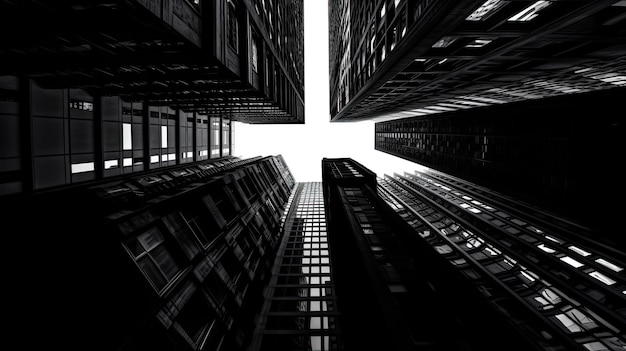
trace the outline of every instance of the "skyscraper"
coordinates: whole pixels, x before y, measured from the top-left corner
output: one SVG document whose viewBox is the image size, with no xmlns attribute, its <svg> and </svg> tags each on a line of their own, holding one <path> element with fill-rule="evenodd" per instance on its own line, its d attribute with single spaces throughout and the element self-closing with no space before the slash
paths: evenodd
<svg viewBox="0 0 626 351">
<path fill-rule="evenodd" d="M 270 281 L 264 295 L 266 299 L 256 326 L 255 338 L 248 350 L 308 350 L 317 351 L 344 350 L 341 335 L 341 328 L 338 323 L 339 310 L 334 286 L 333 267 L 331 259 L 327 219 L 321 182 L 296 183 L 282 219 L 281 237 Z"/>
<path fill-rule="evenodd" d="M 616 160 L 621 159 L 619 140 L 626 136 L 621 119 L 614 114 L 626 92 L 626 44 L 625 38 L 626 10 L 624 1 L 585 1 L 581 2 L 480 0 L 476 1 L 329 1 L 330 111 L 332 122 L 376 120 L 375 149 L 472 181 L 492 189 L 504 192 L 578 221 L 626 249 L 626 242 L 616 221 L 602 219 L 621 216 L 612 199 L 623 194 L 619 186 L 606 191 L 598 190 L 586 175 L 588 171 L 595 172 L 608 184 L 621 183 Z"/>
<path fill-rule="evenodd" d="M 479 106 L 498 105 L 517 101 L 534 100 L 554 96 L 609 90 L 626 85 L 624 31 L 626 6 L 623 1 L 521 1 L 487 0 L 460 1 L 400 0 L 368 1 L 330 0 L 329 5 L 330 106 L 331 121 L 353 121 L 367 119 L 386 120 L 407 117 L 431 115 L 447 111 L 458 111 Z"/>
<path fill-rule="evenodd" d="M 626 346 L 624 315 L 626 299 L 623 252 L 594 239 L 587 229 L 514 199 L 455 177 L 437 171 L 419 172 L 376 179 L 369 170 L 351 159 L 324 159 L 325 199 L 328 207 L 329 233 L 343 335 L 344 344 L 387 342 L 386 349 L 440 349 L 599 350 L 616 350 Z M 348 302 L 341 299 L 352 288 Z M 352 334 L 355 328 L 362 333 Z"/>
<path fill-rule="evenodd" d="M 283 211 L 295 182 L 281 155 L 242 160 L 232 157 L 154 171 L 114 180 L 108 180 L 11 199 L 2 198 L 2 221 L 5 229 L 12 228 L 15 232 L 6 240 L 7 248 L 21 248 L 23 256 L 11 258 L 12 263 L 7 278 L 12 287 L 7 293 L 16 304 L 9 308 L 10 333 L 17 341 L 35 348 L 53 345 L 72 350 L 86 349 L 121 350 L 245 350 L 252 336 L 255 317 L 263 301 L 263 289 L 269 280 L 280 237 L 278 232 Z"/>
<path fill-rule="evenodd" d="M 0 195 L 33 192 L 168 166 L 232 156 L 232 120 L 248 123 L 304 123 L 304 97 L 302 1 L 176 0 L 139 1 L 135 0 L 92 1 L 0 3 L 0 58 L 3 62 L 0 75 Z"/>
<path fill-rule="evenodd" d="M 530 101 L 518 102 L 490 107 L 380 122 L 375 124 L 375 145 L 376 149 L 473 182 L 568 217 L 593 229 L 597 234 L 626 248 L 626 243 L 616 221 L 600 219 L 619 217 L 621 209 L 614 205 L 613 198 L 621 192 L 618 187 L 608 191 L 599 191 L 588 176 L 595 173 L 606 184 L 619 184 L 621 179 L 618 160 L 622 157 L 619 144 L 624 135 L 623 123 L 612 111 L 617 109 L 625 90 L 615 89 L 609 92 L 595 92 L 547 98 L 540 104 Z"/>
<path fill-rule="evenodd" d="M 116 0 L 109 1 L 40 3 L 36 2 L 17 3 L 3 2 L 0 6 L 2 17 L 1 56 L 3 60 L 0 76 L 15 76 L 20 81 L 19 90 L 26 94 L 31 81 L 46 89 L 72 88 L 84 90 L 95 101 L 101 96 L 119 96 L 127 101 L 170 107 L 202 115 L 220 116 L 249 123 L 304 123 L 304 98 L 302 1 L 259 1 L 222 0 L 216 1 L 184 0 Z"/>
</svg>

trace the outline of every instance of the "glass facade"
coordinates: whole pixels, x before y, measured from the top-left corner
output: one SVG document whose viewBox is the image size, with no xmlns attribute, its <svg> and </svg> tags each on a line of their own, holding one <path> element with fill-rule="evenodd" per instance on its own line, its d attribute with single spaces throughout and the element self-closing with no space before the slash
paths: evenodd
<svg viewBox="0 0 626 351">
<path fill-rule="evenodd" d="M 624 7 L 621 1 L 589 2 L 475 0 L 462 2 L 451 0 L 404 0 L 364 1 L 334 0 L 329 2 L 329 48 L 330 108 L 331 120 L 352 120 L 375 119 L 379 121 L 437 114 L 443 112 L 594 91 L 605 91 L 626 85 L 624 49 L 620 38 L 607 39 L 602 33 L 623 31 Z M 577 57 L 564 57 L 566 52 Z"/>
<path fill-rule="evenodd" d="M 622 259 L 624 254 L 613 248 L 605 247 L 589 237 L 581 235 L 584 230 L 551 214 L 465 181 L 435 171 L 417 172 L 410 174 L 387 176 L 379 181 L 379 194 L 385 197 L 392 208 L 411 225 L 417 235 L 459 272 L 475 284 L 475 288 L 500 311 L 510 317 L 520 331 L 530 336 L 541 349 L 562 350 L 612 350 L 626 347 L 626 340 L 623 334 L 626 293 Z"/>
<path fill-rule="evenodd" d="M 314 351 L 341 350 L 340 331 L 337 319 L 338 314 L 327 229 L 322 188 L 321 183 L 297 183 L 289 199 L 282 220 L 282 237 L 273 271 L 272 278 L 266 292 L 267 298 L 264 305 L 261 319 L 258 325 L 252 350 L 291 350 Z"/>
</svg>

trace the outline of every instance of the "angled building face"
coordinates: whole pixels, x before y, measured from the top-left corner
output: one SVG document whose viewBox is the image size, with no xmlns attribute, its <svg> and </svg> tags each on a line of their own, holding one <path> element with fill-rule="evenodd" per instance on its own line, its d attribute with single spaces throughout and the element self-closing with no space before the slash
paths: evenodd
<svg viewBox="0 0 626 351">
<path fill-rule="evenodd" d="M 386 344 L 385 349 L 412 350 L 427 347 L 435 349 L 500 350 L 611 350 L 625 347 L 624 320 L 626 285 L 623 274 L 626 260 L 623 252 L 595 238 L 588 229 L 490 190 L 436 171 L 420 172 L 378 178 L 363 166 L 350 159 L 324 159 L 324 186 L 335 280 L 341 313 L 340 320 L 345 347 L 376 341 Z M 377 330 L 372 340 L 368 340 L 367 325 Z M 341 298 L 345 292 L 351 297 L 348 301 Z"/>
<path fill-rule="evenodd" d="M 330 107 L 331 121 L 353 121 L 367 119 L 386 120 L 406 117 L 431 115 L 447 111 L 454 111 L 569 94 L 608 90 L 626 85 L 625 67 L 626 47 L 623 40 L 626 7 L 622 1 L 507 1 L 503 0 L 451 1 L 413 1 L 401 0 L 367 1 L 333 0 L 329 2 Z"/>
<path fill-rule="evenodd" d="M 604 221 L 597 218 L 612 218 L 620 216 L 620 208 L 612 204 L 613 192 L 599 191 L 591 185 L 588 172 L 599 172 L 606 184 L 619 184 L 621 180 L 618 159 L 622 158 L 619 144 L 625 135 L 617 114 L 610 112 L 619 109 L 626 89 L 618 88 L 608 92 L 595 92 L 547 98 L 540 104 L 528 101 L 454 112 L 444 112 L 434 115 L 414 117 L 375 123 L 375 149 L 474 182 L 490 189 L 499 191 L 574 219 L 616 241 L 626 244 L 620 233 L 619 224 L 614 221 Z"/>
<path fill-rule="evenodd" d="M 351 158 L 323 159 L 322 166 L 324 198 L 329 224 L 329 239 L 340 312 L 339 319 L 342 330 L 342 339 L 346 350 L 384 349 L 389 350 L 415 350 L 421 347 L 436 349 L 462 349 L 470 346 L 470 341 L 464 332 L 451 337 L 447 334 L 462 327 L 456 319 L 460 314 L 451 310 L 429 286 L 432 272 L 423 268 L 430 265 L 428 256 L 415 249 L 405 224 L 377 194 L 376 175 Z"/>
<path fill-rule="evenodd" d="M 30 345 L 61 345 L 70 350 L 96 347 L 108 350 L 244 350 L 252 338 L 255 317 L 263 301 L 263 289 L 268 281 L 280 239 L 281 217 L 295 183 L 281 155 L 242 160 L 232 157 L 105 181 L 3 201 L 3 223 L 18 226 L 23 234 L 9 239 L 9 247 L 28 247 L 29 260 L 14 271 L 20 294 L 31 290 L 33 298 L 14 296 L 22 304 L 13 317 L 17 325 L 45 325 Z M 18 336 L 23 334 L 28 328 L 20 328 Z"/>
<path fill-rule="evenodd" d="M 266 299 L 256 326 L 255 337 L 248 350 L 272 351 L 277 350 L 310 350 L 321 351 L 344 350 L 341 340 L 341 330 L 338 324 L 338 315 L 337 298 L 334 286 L 334 270 L 331 259 L 332 248 L 329 243 L 322 185 L 319 181 L 307 183 L 297 183 L 289 199 L 282 219 L 281 238 L 277 251 L 277 256 L 272 271 L 272 276 L 265 292 Z"/>
<path fill-rule="evenodd" d="M 204 115 L 179 109 L 142 102 L 124 100 L 118 96 L 93 96 L 80 89 L 44 89 L 31 79 L 21 80 L 16 77 L 1 77 L 0 82 L 0 94 L 6 99 L 0 102 L 0 137 L 3 141 L 1 146 L 0 179 L 0 196 L 29 193 L 154 170 L 171 166 L 186 165 L 230 156 L 234 153 L 232 149 L 233 123 L 226 117 Z"/>
<path fill-rule="evenodd" d="M 304 94 L 302 1 L 178 0 L 120 0 L 70 4 L 64 3 L 42 4 L 35 2 L 17 4 L 4 1 L 0 6 L 2 39 L 0 76 L 17 76 L 23 89 L 33 81 L 45 89 L 81 89 L 94 99 L 104 96 L 117 96 L 127 101 L 172 108 L 205 116 L 218 117 L 250 123 L 304 123 Z"/>
<path fill-rule="evenodd" d="M 413 225 L 416 234 L 478 289 L 483 298 L 505 315 L 516 330 L 538 349 L 588 350 L 617 349 L 626 347 L 626 337 L 623 333 L 626 296 L 624 276 L 624 252 L 599 240 L 587 229 L 514 199 L 439 172 L 429 171 L 410 174 L 387 176 L 380 183 L 380 194 L 388 193 L 399 205 L 395 210 L 405 218 L 421 221 L 422 227 Z"/>
</svg>

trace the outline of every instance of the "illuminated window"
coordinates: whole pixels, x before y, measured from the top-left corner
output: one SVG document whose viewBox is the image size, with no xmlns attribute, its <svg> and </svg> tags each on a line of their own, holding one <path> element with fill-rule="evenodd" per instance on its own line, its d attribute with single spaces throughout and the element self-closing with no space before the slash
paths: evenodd
<svg viewBox="0 0 626 351">
<path fill-rule="evenodd" d="M 119 165 L 119 160 L 115 159 L 111 160 L 105 160 L 104 163 L 104 168 L 106 169 L 117 168 Z"/>
<path fill-rule="evenodd" d="M 94 162 L 89 162 L 85 163 L 81 163 L 73 164 L 71 166 L 71 171 L 73 174 L 78 173 L 80 173 L 94 171 Z"/>
<path fill-rule="evenodd" d="M 616 272 L 619 272 L 623 270 L 623 268 L 612 263 L 604 259 L 600 258 L 598 259 L 597 259 L 594 261 Z"/>
<path fill-rule="evenodd" d="M 595 271 L 593 271 L 589 273 L 589 275 L 598 280 L 602 282 L 607 285 L 612 285 L 616 283 L 616 281 L 599 272 Z"/>
<path fill-rule="evenodd" d="M 161 126 L 161 147 L 163 148 L 167 148 L 168 146 L 168 136 L 167 134 L 168 130 L 167 126 Z"/>
<path fill-rule="evenodd" d="M 508 19 L 508 21 L 518 21 L 522 22 L 525 21 L 529 21 L 537 17 L 539 11 L 551 5 L 551 1 L 537 1 L 515 15 Z"/>
<path fill-rule="evenodd" d="M 132 131 L 131 124 L 129 123 L 123 123 L 123 150 L 131 150 L 132 148 Z"/>
<path fill-rule="evenodd" d="M 466 20 L 471 21 L 480 21 L 485 20 L 503 6 L 508 3 L 508 1 L 496 0 L 488 0 L 479 7 L 466 18 Z"/>
<path fill-rule="evenodd" d="M 576 268 L 582 267 L 584 264 L 568 256 L 564 256 L 560 258 L 560 259 L 566 263 Z"/>
<path fill-rule="evenodd" d="M 480 38 L 474 40 L 465 46 L 468 48 L 480 48 L 485 46 L 493 41 L 493 39 L 485 38 Z"/>
<path fill-rule="evenodd" d="M 454 36 L 446 36 L 442 38 L 434 44 L 431 46 L 434 48 L 446 48 L 458 39 L 458 37 Z"/>
</svg>

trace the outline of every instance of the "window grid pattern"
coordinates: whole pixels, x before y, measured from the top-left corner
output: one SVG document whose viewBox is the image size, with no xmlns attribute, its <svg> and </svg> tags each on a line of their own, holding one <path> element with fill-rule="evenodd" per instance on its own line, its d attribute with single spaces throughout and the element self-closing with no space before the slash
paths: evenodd
<svg viewBox="0 0 626 351">
<path fill-rule="evenodd" d="M 554 1 L 492 1 L 465 3 L 449 1 L 399 1 L 385 0 L 364 4 L 347 1 L 335 1 L 330 7 L 329 19 L 331 32 L 330 59 L 331 111 L 332 119 L 389 119 L 436 114 L 447 111 L 562 95 L 610 89 L 626 84 L 624 52 L 603 53 L 591 60 L 564 62 L 562 53 L 590 56 L 602 46 L 607 49 L 618 43 L 610 40 L 606 42 L 590 40 L 582 44 L 579 39 L 616 29 L 623 15 L 623 7 L 619 2 L 592 6 Z M 432 23 L 446 23 L 446 30 L 428 29 Z M 391 58 L 401 55 L 398 63 Z M 595 20 L 600 25 L 587 25 Z"/>
<path fill-rule="evenodd" d="M 267 313 L 265 317 L 260 350 L 284 349 L 287 345 L 293 350 L 321 351 L 339 349 L 339 328 L 337 324 L 336 295 L 334 291 L 322 187 L 318 181 L 309 183 L 298 183 L 287 204 L 288 210 L 282 218 L 284 236 L 274 269 L 275 283 L 271 285 L 271 296 L 266 302 Z"/>
<path fill-rule="evenodd" d="M 527 328 L 534 323 L 528 321 L 539 318 L 546 329 L 540 331 L 540 340 L 545 346 L 556 347 L 569 347 L 573 345 L 582 350 L 609 349 L 626 346 L 624 336 L 617 332 L 620 326 L 612 325 L 577 298 L 554 286 L 541 268 L 528 268 L 513 257 L 510 249 L 512 240 L 509 236 L 497 241 L 486 233 L 454 219 L 449 213 L 426 201 L 417 194 L 423 194 L 430 185 L 426 182 L 414 183 L 414 177 L 396 175 L 379 180 L 381 185 L 378 191 L 387 193 L 393 208 L 411 224 L 419 236 L 429 243 L 433 248 L 469 279 L 474 280 L 480 292 L 492 301 L 500 309 L 524 322 L 521 328 L 527 332 L 535 333 Z M 460 207 L 453 213 L 462 217 L 461 212 L 466 210 L 473 214 L 479 213 L 474 206 L 482 205 L 492 207 L 483 203 L 470 205 Z M 605 301 L 610 297 L 599 289 L 589 289 L 589 285 L 583 285 L 590 294 Z M 517 301 L 524 301 L 524 308 L 520 310 L 516 305 Z M 444 186 L 444 191 L 457 192 Z M 555 269 L 546 265 L 545 270 Z M 620 299 L 612 301 L 619 304 Z"/>
</svg>

